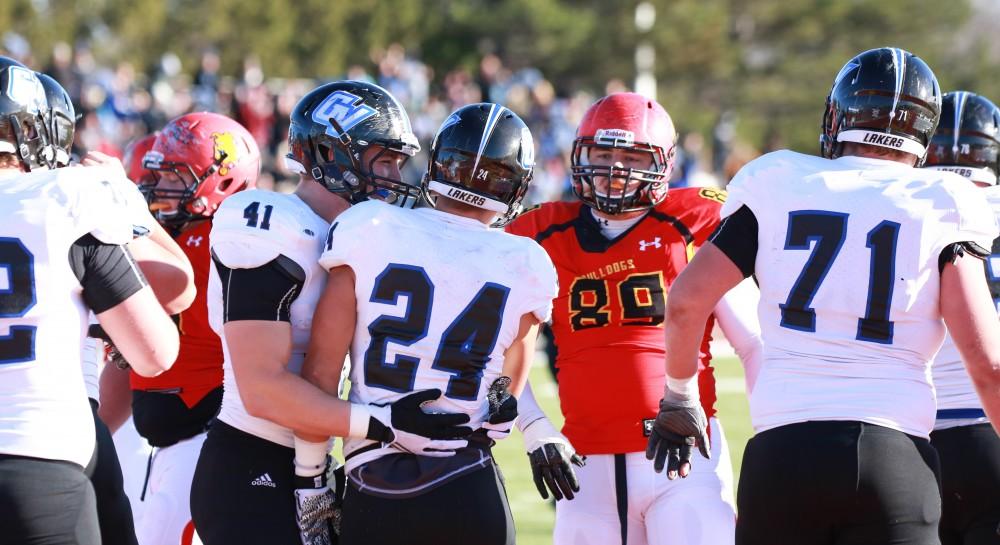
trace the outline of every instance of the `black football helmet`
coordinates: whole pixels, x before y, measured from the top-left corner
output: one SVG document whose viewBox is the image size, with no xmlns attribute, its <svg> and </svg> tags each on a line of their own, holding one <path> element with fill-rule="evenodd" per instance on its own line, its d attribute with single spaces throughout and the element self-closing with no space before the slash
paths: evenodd
<svg viewBox="0 0 1000 545">
<path fill-rule="evenodd" d="M 68 93 L 54 78 L 38 71 L 36 75 L 44 88 L 48 106 L 43 115 L 47 131 L 49 144 L 52 146 L 54 154 L 54 166 L 65 166 L 69 165 L 75 131 L 76 113 L 71 99 Z"/>
<path fill-rule="evenodd" d="M 533 174 L 534 160 L 534 146 L 532 136 L 526 124 L 512 111 L 498 104 L 480 103 L 465 106 L 455 111 L 445 120 L 435 137 L 431 148 L 428 169 L 422 181 L 422 191 L 426 201 L 434 207 L 436 198 L 431 192 L 480 208 L 497 212 L 499 216 L 492 226 L 500 227 L 514 219 L 521 209 L 521 201 L 527 190 Z"/>
<path fill-rule="evenodd" d="M 332 192 L 340 194 L 354 204 L 373 196 L 401 206 L 415 203 L 419 197 L 419 188 L 403 181 L 373 174 L 373 165 L 383 153 L 393 150 L 412 158 L 420 149 L 419 142 L 413 132 L 407 113 L 395 98 L 386 90 L 374 84 L 360 81 L 337 81 L 320 86 L 306 95 L 297 104 L 290 115 L 289 140 L 289 151 L 286 157 L 286 167 L 295 172 L 309 175 Z M 364 152 L 373 145 L 383 149 L 362 165 Z"/>
<path fill-rule="evenodd" d="M 44 89 L 34 72 L 17 61 L 7 57 L 0 57 L 0 153 L 8 153 L 16 155 L 24 168 L 30 170 L 48 166 L 52 160 L 52 151 L 47 144 L 47 132 L 42 114 L 48 108 Z"/>
<path fill-rule="evenodd" d="M 974 182 L 996 185 L 1000 171 L 1000 108 L 984 97 L 965 91 L 954 91 L 944 95 L 940 122 L 929 146 L 926 165 L 930 168 L 958 172 Z"/>
<path fill-rule="evenodd" d="M 918 164 L 922 163 L 928 145 L 937 125 L 941 110 L 941 92 L 935 75 L 920 58 L 902 49 L 886 47 L 863 52 L 846 63 L 837 75 L 827 100 L 820 140 L 822 157 L 835 158 L 840 156 L 844 142 L 854 142 L 888 148 L 910 153 L 918 157 Z"/>
</svg>

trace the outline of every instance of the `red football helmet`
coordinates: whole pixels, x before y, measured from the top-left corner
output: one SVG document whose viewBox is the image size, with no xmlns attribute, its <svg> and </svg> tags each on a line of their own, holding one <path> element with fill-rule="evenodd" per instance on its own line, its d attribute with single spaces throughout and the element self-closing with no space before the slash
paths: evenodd
<svg viewBox="0 0 1000 545">
<path fill-rule="evenodd" d="M 169 122 L 158 134 L 151 150 L 144 155 L 143 167 L 153 172 L 153 182 L 143 186 L 153 209 L 158 209 L 158 218 L 165 224 L 180 224 L 194 219 L 211 217 L 224 199 L 232 194 L 255 186 L 260 170 L 261 158 L 257 144 L 249 132 L 237 122 L 225 116 L 207 112 L 185 114 Z"/>
<path fill-rule="evenodd" d="M 612 215 L 652 208 L 666 197 L 668 180 L 673 167 L 676 135 L 672 120 L 663 107 L 654 100 L 636 93 L 615 93 L 599 99 L 586 112 L 578 129 L 572 152 L 572 179 L 574 192 L 585 204 L 599 211 Z M 649 169 L 643 169 L 591 164 L 590 153 L 597 148 L 616 148 L 650 153 L 651 162 Z M 595 177 L 605 179 L 604 188 L 595 185 Z"/>
<path fill-rule="evenodd" d="M 156 137 L 159 133 L 153 133 L 132 141 L 127 147 L 124 153 L 123 162 L 128 178 L 138 185 L 142 186 L 151 183 L 151 174 L 143 165 L 145 154 L 152 149 Z"/>
</svg>

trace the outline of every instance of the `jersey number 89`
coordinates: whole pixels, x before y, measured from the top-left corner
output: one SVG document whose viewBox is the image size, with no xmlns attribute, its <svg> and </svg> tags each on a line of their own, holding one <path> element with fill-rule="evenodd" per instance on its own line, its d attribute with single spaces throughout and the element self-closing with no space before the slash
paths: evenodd
<svg viewBox="0 0 1000 545">
<path fill-rule="evenodd" d="M 620 324 L 627 326 L 658 326 L 664 321 L 665 305 L 665 298 L 662 272 L 633 274 L 618 282 L 617 289 L 621 309 Z M 569 294 L 570 322 L 573 331 L 607 326 L 611 321 L 609 280 L 605 279 L 577 278 L 570 287 Z"/>
</svg>

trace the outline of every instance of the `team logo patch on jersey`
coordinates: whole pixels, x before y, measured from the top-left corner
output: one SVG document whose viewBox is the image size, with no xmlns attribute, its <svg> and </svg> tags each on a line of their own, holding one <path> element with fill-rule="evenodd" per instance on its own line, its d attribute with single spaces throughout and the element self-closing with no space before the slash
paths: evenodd
<svg viewBox="0 0 1000 545">
<path fill-rule="evenodd" d="M 727 193 L 725 190 L 712 188 L 703 188 L 699 191 L 699 195 L 703 198 L 717 202 L 721 204 L 725 204 L 727 197 Z"/>
<path fill-rule="evenodd" d="M 341 136 L 331 120 L 336 121 L 337 125 L 345 132 L 377 114 L 374 108 L 363 103 L 363 98 L 342 90 L 338 90 L 327 97 L 312 113 L 311 117 L 316 123 L 326 126 L 326 134 L 335 137 Z"/>
<path fill-rule="evenodd" d="M 214 159 L 219 165 L 219 174 L 224 176 L 235 166 L 237 159 L 237 148 L 234 137 L 231 133 L 225 132 L 223 133 L 212 133 L 211 136 L 214 142 Z"/>
</svg>

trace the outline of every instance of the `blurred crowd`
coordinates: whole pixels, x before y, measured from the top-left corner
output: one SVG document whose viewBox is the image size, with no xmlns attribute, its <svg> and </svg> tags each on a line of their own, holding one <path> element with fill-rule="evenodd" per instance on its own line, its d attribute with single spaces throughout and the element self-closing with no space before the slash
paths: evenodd
<svg viewBox="0 0 1000 545">
<path fill-rule="evenodd" d="M 170 119 L 191 111 L 212 111 L 232 117 L 242 123 L 256 139 L 263 155 L 263 170 L 258 186 L 280 190 L 291 187 L 297 178 L 283 167 L 289 114 L 300 97 L 324 80 L 269 78 L 253 55 L 244 59 L 239 76 L 223 75 L 218 51 L 205 50 L 197 67 L 184 67 L 178 55 L 166 52 L 155 66 L 143 72 L 126 62 L 110 65 L 98 62 L 87 45 L 56 44 L 50 55 L 39 55 L 15 35 L 7 34 L 0 51 L 56 78 L 71 94 L 78 116 L 75 151 L 97 150 L 119 158 L 130 141 L 160 128 Z M 504 104 L 522 117 L 532 130 L 536 145 L 537 168 L 527 204 L 572 198 L 569 176 L 569 158 L 578 122 L 596 96 L 583 90 L 563 97 L 537 68 L 512 69 L 497 55 L 482 56 L 477 72 L 460 68 L 438 75 L 432 68 L 407 53 L 402 46 L 395 44 L 372 55 L 372 66 L 354 66 L 332 79 L 354 79 L 374 82 L 390 90 L 406 108 L 423 151 L 406 165 L 405 179 L 418 184 L 427 162 L 426 154 L 438 126 L 451 111 L 465 104 L 488 101 Z M 736 169 L 756 154 L 735 145 L 732 115 L 721 114 L 708 144 L 699 132 L 680 135 L 672 185 L 723 186 Z M 612 79 L 602 91 L 606 93 L 628 90 L 624 82 Z"/>
</svg>

